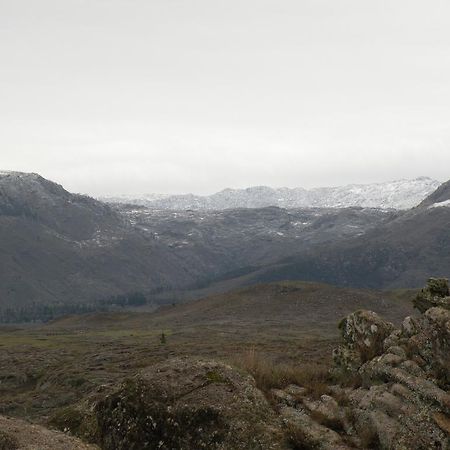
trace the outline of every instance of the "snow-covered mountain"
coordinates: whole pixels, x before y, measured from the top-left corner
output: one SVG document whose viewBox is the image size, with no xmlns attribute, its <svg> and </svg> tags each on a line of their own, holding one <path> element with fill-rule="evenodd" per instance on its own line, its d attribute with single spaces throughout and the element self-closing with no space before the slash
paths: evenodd
<svg viewBox="0 0 450 450">
<path fill-rule="evenodd" d="M 326 208 L 363 207 L 385 209 L 392 209 L 403 210 L 415 207 L 442 184 L 438 181 L 425 176 L 413 179 L 370 184 L 356 184 L 337 187 L 326 187 L 309 189 L 299 188 L 272 188 L 264 186 L 251 187 L 246 189 L 226 189 L 208 196 L 202 196 L 190 194 L 165 196 L 165 195 L 150 194 L 137 198 L 123 196 L 100 199 L 108 202 L 137 204 L 156 209 L 179 210 L 221 210 L 233 208 L 256 208 L 272 206 L 287 208 L 321 207 Z"/>
</svg>

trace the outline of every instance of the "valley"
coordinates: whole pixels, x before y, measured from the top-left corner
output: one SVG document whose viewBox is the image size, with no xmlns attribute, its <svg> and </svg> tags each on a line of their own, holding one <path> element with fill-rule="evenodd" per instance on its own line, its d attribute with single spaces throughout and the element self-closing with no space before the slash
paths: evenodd
<svg viewBox="0 0 450 450">
<path fill-rule="evenodd" d="M 396 435 L 411 448 L 410 426 L 426 448 L 432 440 L 445 445 L 448 408 L 448 280 L 431 278 L 423 290 L 413 289 L 433 274 L 445 277 L 450 269 L 449 181 L 409 210 L 360 207 L 256 208 L 172 210 L 122 203 L 105 203 L 73 193 L 35 174 L 11 173 L 0 176 L 0 295 L 0 450 L 30 449 L 30 439 L 51 450 L 72 444 L 74 449 L 214 448 L 291 450 L 301 448 L 391 448 Z M 422 410 L 427 410 L 428 430 L 419 432 Z M 393 436 L 381 433 L 380 426 L 389 420 Z M 421 315 L 412 305 L 419 297 Z M 411 417 L 400 412 L 413 411 Z"/>
<path fill-rule="evenodd" d="M 17 172 L 4 172 L 0 177 L 0 237 L 1 251 L 0 293 L 2 297 L 0 316 L 3 322 L 30 320 L 47 320 L 65 313 L 113 310 L 127 305 L 133 307 L 134 298 L 142 298 L 150 309 L 166 303 L 176 303 L 206 295 L 262 282 L 289 279 L 311 280 L 353 287 L 388 288 L 415 287 L 431 273 L 445 273 L 449 251 L 448 230 L 450 211 L 449 207 L 429 208 L 433 204 L 445 204 L 448 195 L 446 182 L 419 206 L 406 211 L 359 207 L 283 209 L 276 206 L 214 210 L 183 210 L 159 209 L 120 203 L 106 204 L 85 196 L 70 193 L 61 186 L 37 175 Z M 388 199 L 391 194 L 388 189 L 385 194 Z M 441 269 L 434 263 L 439 260 Z"/>
</svg>

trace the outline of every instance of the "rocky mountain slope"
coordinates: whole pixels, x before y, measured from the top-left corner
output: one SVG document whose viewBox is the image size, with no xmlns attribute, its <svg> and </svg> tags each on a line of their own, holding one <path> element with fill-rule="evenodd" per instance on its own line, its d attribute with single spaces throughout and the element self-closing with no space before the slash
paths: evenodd
<svg viewBox="0 0 450 450">
<path fill-rule="evenodd" d="M 51 317 L 55 314 L 94 310 L 115 301 L 118 296 L 124 301 L 138 293 L 150 302 L 158 303 L 180 298 L 189 299 L 201 294 L 228 290 L 235 287 L 265 281 L 288 279 L 315 280 L 342 285 L 380 288 L 413 286 L 432 272 L 445 275 L 449 270 L 449 232 L 450 208 L 446 207 L 446 183 L 419 206 L 404 212 L 365 208 L 327 208 L 283 209 L 278 207 L 187 211 L 158 210 L 132 205 L 109 205 L 84 196 L 69 193 L 60 186 L 35 174 L 3 173 L 0 177 L 0 260 L 2 267 L 0 274 L 0 320 L 19 320 Z"/>
<path fill-rule="evenodd" d="M 450 196 L 450 180 L 444 183 L 420 203 L 419 208 L 432 207 L 449 206 Z"/>
<path fill-rule="evenodd" d="M 238 208 L 261 208 L 271 206 L 277 206 L 281 208 L 342 208 L 357 207 L 404 210 L 418 205 L 422 200 L 439 187 L 440 182 L 427 177 L 421 177 L 411 180 L 398 180 L 390 182 L 361 185 L 353 185 L 307 189 L 299 188 L 272 188 L 265 186 L 252 187 L 245 189 L 227 189 L 208 196 L 197 196 L 192 194 L 180 195 L 158 195 L 152 194 L 138 198 L 128 196 L 104 198 L 103 200 L 110 202 L 136 204 L 155 209 L 172 210 L 220 210 Z"/>
<path fill-rule="evenodd" d="M 0 241 L 2 270 L 0 274 L 1 311 L 14 310 L 20 316 L 42 316 L 48 308 L 69 312 L 67 305 L 90 304 L 94 307 L 99 302 L 114 296 L 140 292 L 151 295 L 158 291 L 189 288 L 206 285 L 213 280 L 228 278 L 230 273 L 239 273 L 261 262 L 272 261 L 315 243 L 363 233 L 376 224 L 392 217 L 392 213 L 369 209 L 288 211 L 276 208 L 219 212 L 161 212 L 140 208 L 114 208 L 88 197 L 69 193 L 60 186 L 35 174 L 7 173 L 0 176 Z"/>
<path fill-rule="evenodd" d="M 388 288 L 408 286 L 413 287 L 425 279 L 430 272 L 445 276 L 450 272 L 450 193 L 445 184 L 418 206 L 384 223 L 378 225 L 363 235 L 340 241 L 324 246 L 319 244 L 295 256 L 280 260 L 270 267 L 261 268 L 255 275 L 252 282 L 286 279 L 297 279 L 321 281 L 339 285 L 366 287 Z M 440 204 L 443 207 L 432 207 Z"/>
<path fill-rule="evenodd" d="M 1 262 L 0 283 L 1 311 L 12 307 L 16 311 L 22 307 L 31 313 L 32 307 L 37 309 L 40 304 L 88 303 L 117 294 L 160 288 L 166 284 L 173 286 L 191 283 L 195 276 L 189 273 L 189 267 L 180 265 L 178 258 L 148 235 L 137 230 L 122 216 L 105 204 L 84 196 L 69 193 L 60 186 L 35 174 L 7 173 L 0 176 L 0 234 Z"/>
</svg>

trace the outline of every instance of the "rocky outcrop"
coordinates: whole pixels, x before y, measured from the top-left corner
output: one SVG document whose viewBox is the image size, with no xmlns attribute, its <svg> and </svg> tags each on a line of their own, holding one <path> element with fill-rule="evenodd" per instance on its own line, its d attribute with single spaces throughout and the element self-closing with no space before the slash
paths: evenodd
<svg viewBox="0 0 450 450">
<path fill-rule="evenodd" d="M 53 424 L 95 442 L 104 450 L 171 450 L 175 449 L 192 450 L 206 449 L 210 450 L 285 449 L 284 436 L 279 419 L 261 392 L 256 388 L 254 379 L 222 363 L 184 358 L 176 358 L 150 367 L 105 393 L 98 394 L 93 402 L 86 402 L 52 420 Z"/>
<path fill-rule="evenodd" d="M 345 318 L 340 324 L 343 342 L 333 353 L 335 363 L 334 376 L 337 385 L 329 386 L 329 395 L 323 395 L 318 401 L 305 397 L 293 406 L 282 401 L 283 395 L 279 392 L 277 398 L 288 430 L 301 448 L 343 448 L 347 445 L 358 448 L 376 448 L 389 450 L 450 449 L 450 311 L 440 305 L 442 299 L 448 298 L 448 282 L 444 279 L 430 279 L 426 288 L 421 291 L 414 302 L 424 314 L 417 317 L 407 317 L 398 330 L 370 311 L 358 311 Z M 348 379 L 357 380 L 354 386 L 348 387 Z"/>
<path fill-rule="evenodd" d="M 95 446 L 86 444 L 75 438 L 58 431 L 50 430 L 38 425 L 32 424 L 19 419 L 0 416 L 0 450 L 59 450 L 63 449 L 72 450 L 94 450 L 99 448 Z"/>
<path fill-rule="evenodd" d="M 427 286 L 419 292 L 413 302 L 414 306 L 422 312 L 422 313 L 433 307 L 441 307 L 450 311 L 450 293 L 447 279 L 442 279 L 430 278 L 428 281 Z"/>
<path fill-rule="evenodd" d="M 296 409 L 291 407 L 286 407 L 281 409 L 281 414 L 291 434 L 291 440 L 294 445 L 302 444 L 304 446 L 299 446 L 294 448 L 311 448 L 321 450 L 346 450 L 351 448 L 343 441 L 341 436 L 335 431 L 321 424 L 306 413 L 300 409 Z"/>
<path fill-rule="evenodd" d="M 361 310 L 353 313 L 342 320 L 339 325 L 343 338 L 344 344 L 335 349 L 333 353 L 333 358 L 337 365 L 342 366 L 349 370 L 357 368 L 363 363 L 382 353 L 384 340 L 388 337 L 395 327 L 390 323 L 385 321 L 375 313 L 370 311 Z"/>
</svg>

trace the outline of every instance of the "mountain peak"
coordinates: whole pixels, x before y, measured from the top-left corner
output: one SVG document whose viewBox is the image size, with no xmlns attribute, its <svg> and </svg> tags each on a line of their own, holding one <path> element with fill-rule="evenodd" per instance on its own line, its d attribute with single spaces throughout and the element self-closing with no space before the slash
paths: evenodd
<svg viewBox="0 0 450 450">
<path fill-rule="evenodd" d="M 40 178 L 44 179 L 39 174 L 32 172 L 24 172 L 8 170 L 3 170 L 1 171 L 0 172 L 0 178 L 10 177 L 11 178 L 26 178 L 35 179 Z"/>
<path fill-rule="evenodd" d="M 1 171 L 0 176 L 0 215 L 12 217 L 25 217 L 40 221 L 58 231 L 77 237 L 89 235 L 93 229 L 98 229 L 101 223 L 117 221 L 115 215 L 108 206 L 89 197 L 70 193 L 60 185 L 44 178 L 36 173 L 28 173 L 12 171 Z"/>
</svg>

